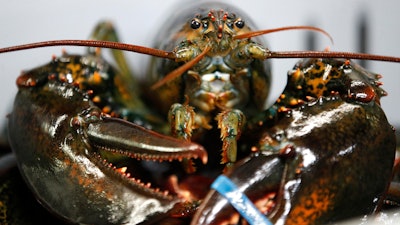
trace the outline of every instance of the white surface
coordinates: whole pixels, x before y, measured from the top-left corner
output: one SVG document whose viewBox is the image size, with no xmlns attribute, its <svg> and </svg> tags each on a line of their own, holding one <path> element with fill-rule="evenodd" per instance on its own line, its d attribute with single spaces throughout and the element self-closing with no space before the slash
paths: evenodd
<svg viewBox="0 0 400 225">
<path fill-rule="evenodd" d="M 59 1 L 42 0 L 30 1 L 13 0 L 3 4 L 0 8 L 0 46 L 4 47 L 14 45 L 54 39 L 86 39 L 97 22 L 102 19 L 110 19 L 115 23 L 123 41 L 139 45 L 151 46 L 151 41 L 160 26 L 168 19 L 167 15 L 174 12 L 177 0 L 149 1 L 131 1 L 79 0 Z M 291 25 L 313 25 L 325 29 L 333 36 L 335 44 L 330 50 L 355 51 L 354 47 L 356 43 L 355 34 L 357 23 L 357 18 L 363 13 L 367 14 L 370 27 L 370 53 L 395 56 L 400 56 L 400 46 L 398 42 L 400 38 L 398 9 L 400 8 L 400 2 L 395 0 L 377 1 L 364 0 L 342 1 L 333 2 L 313 0 L 298 1 L 294 0 L 280 1 L 267 1 L 241 0 L 233 3 L 250 15 L 260 28 L 270 28 Z M 0 105 L 0 127 L 6 121 L 5 117 L 11 106 L 13 97 L 16 93 L 15 80 L 22 69 L 28 69 L 49 62 L 52 54 L 60 55 L 62 47 L 38 49 L 0 55 L 1 86 Z M 400 64 L 380 62 L 370 62 L 370 70 L 384 74 L 384 89 L 390 93 L 388 97 L 383 98 L 382 105 L 388 116 L 390 122 L 394 124 L 400 124 L 400 116 L 397 112 L 400 93 Z M 288 31 L 269 35 L 264 38 L 268 39 L 270 50 L 305 50 L 304 43 L 305 32 L 299 31 Z M 273 60 L 274 77 L 273 90 L 271 101 L 277 97 L 283 88 L 286 81 L 286 73 L 294 64 L 297 60 L 279 60 Z M 132 63 L 132 67 L 136 72 L 146 56 L 135 54 L 129 54 Z M 64 47 L 69 53 L 83 53 L 85 48 Z M 322 41 L 318 47 L 322 49 L 330 44 L 327 38 L 322 37 Z M 185 4 L 191 4 L 190 0 L 178 1 Z"/>
</svg>

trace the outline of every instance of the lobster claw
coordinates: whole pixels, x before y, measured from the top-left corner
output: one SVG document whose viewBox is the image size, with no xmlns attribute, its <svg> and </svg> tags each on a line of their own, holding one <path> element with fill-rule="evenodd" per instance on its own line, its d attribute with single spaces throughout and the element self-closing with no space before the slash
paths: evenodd
<svg viewBox="0 0 400 225">
<path fill-rule="evenodd" d="M 262 153 L 260 153 L 237 162 L 228 175 L 229 179 L 236 184 L 238 190 L 248 196 L 251 201 L 259 201 L 265 203 L 271 195 L 278 191 L 284 173 L 285 163 L 285 159 L 278 154 L 267 155 Z M 208 224 L 206 225 L 229 224 L 238 219 L 239 215 L 227 199 L 226 199 L 215 190 L 211 190 L 206 197 L 194 217 L 191 224 L 195 225 Z"/>
<path fill-rule="evenodd" d="M 90 123 L 87 128 L 87 134 L 89 141 L 93 143 L 98 148 L 102 148 L 106 151 L 109 149 L 116 149 L 136 159 L 153 160 L 162 160 L 190 158 L 196 158 L 200 157 L 204 165 L 207 161 L 207 154 L 203 147 L 194 143 L 184 141 L 157 133 L 137 125 L 121 119 L 109 117 L 104 117 L 99 123 Z"/>
<path fill-rule="evenodd" d="M 274 224 L 324 224 L 338 221 L 359 215 L 365 215 L 373 213 L 382 201 L 390 181 L 395 153 L 396 141 L 392 126 L 388 122 L 385 115 L 379 105 L 374 100 L 367 103 L 347 102 L 337 96 L 331 97 L 322 97 L 301 107 L 291 110 L 290 114 L 278 121 L 275 126 L 266 130 L 259 143 L 259 148 L 263 153 L 247 159 L 234 167 L 228 176 L 238 188 L 243 193 L 258 206 L 264 207 L 263 211 Z M 207 196 L 191 224 L 237 224 L 239 216 L 223 197 L 213 191 Z M 272 192 L 276 192 L 275 199 L 265 201 L 265 196 Z M 371 162 L 379 164 L 379 170 L 371 166 Z"/>
<path fill-rule="evenodd" d="M 204 162 L 208 159 L 205 150 L 199 145 L 161 135 L 120 119 L 104 117 L 100 109 L 91 102 L 89 98 L 73 85 L 67 85 L 54 80 L 33 80 L 33 76 L 28 73 L 21 76 L 18 81 L 19 91 L 15 99 L 13 111 L 9 116 L 9 129 L 10 143 L 17 158 L 20 171 L 26 182 L 41 203 L 52 212 L 74 223 L 85 224 L 138 224 L 153 218 L 158 215 L 167 213 L 177 203 L 181 201 L 178 197 L 171 195 L 133 177 L 134 171 L 127 173 L 124 168 L 118 168 L 102 156 L 102 152 L 144 160 L 155 160 L 160 161 L 187 158 L 201 158 Z M 142 170 L 137 174 L 143 174 L 143 169 L 138 161 L 133 165 L 126 165 Z"/>
</svg>

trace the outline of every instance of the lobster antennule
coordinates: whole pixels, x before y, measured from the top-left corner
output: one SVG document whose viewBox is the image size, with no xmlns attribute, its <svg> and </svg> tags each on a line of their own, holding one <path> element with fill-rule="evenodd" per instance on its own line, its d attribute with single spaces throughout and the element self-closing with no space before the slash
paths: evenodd
<svg viewBox="0 0 400 225">
<path fill-rule="evenodd" d="M 0 48 L 0 54 L 2 53 L 18 51 L 36 48 L 56 46 L 77 46 L 92 47 L 107 48 L 128 51 L 149 55 L 158 57 L 171 59 L 175 59 L 175 53 L 152 48 L 142 46 L 134 45 L 123 43 L 110 41 L 90 40 L 53 40 L 51 41 L 46 41 L 26 44 L 22 45 L 18 45 L 4 48 Z"/>
</svg>

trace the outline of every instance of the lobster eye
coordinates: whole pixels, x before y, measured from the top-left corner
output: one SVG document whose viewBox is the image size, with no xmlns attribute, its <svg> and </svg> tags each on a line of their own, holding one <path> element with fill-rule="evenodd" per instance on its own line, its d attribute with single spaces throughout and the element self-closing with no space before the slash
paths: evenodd
<svg viewBox="0 0 400 225">
<path fill-rule="evenodd" d="M 240 29 L 244 27 L 245 26 L 245 22 L 241 20 L 237 20 L 235 23 L 235 26 Z"/>
<path fill-rule="evenodd" d="M 191 23 L 191 27 L 192 29 L 196 29 L 200 28 L 201 24 L 200 21 L 196 20 L 197 19 L 192 19 Z"/>
<path fill-rule="evenodd" d="M 203 26 L 206 30 L 208 27 L 208 22 L 206 21 L 203 22 Z"/>
</svg>

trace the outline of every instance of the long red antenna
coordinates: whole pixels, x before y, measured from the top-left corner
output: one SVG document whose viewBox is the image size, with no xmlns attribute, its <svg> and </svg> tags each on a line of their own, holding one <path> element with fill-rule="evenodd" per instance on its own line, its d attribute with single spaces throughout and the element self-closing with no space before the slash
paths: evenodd
<svg viewBox="0 0 400 225">
<path fill-rule="evenodd" d="M 115 49 L 139 53 L 174 60 L 176 59 L 175 53 L 152 48 L 110 41 L 88 40 L 53 40 L 49 41 L 39 42 L 3 48 L 0 48 L 0 54 L 3 53 L 23 50 L 37 48 L 55 46 L 77 46 L 94 47 Z M 267 48 L 267 54 L 265 55 L 265 59 L 276 58 L 334 58 L 357 59 L 382 61 L 393 62 L 400 62 L 400 57 L 395 57 L 378 55 L 374 55 L 362 53 L 342 52 L 318 51 L 269 51 Z M 210 49 L 210 47 L 206 47 L 203 52 L 187 63 L 168 74 L 161 80 L 154 84 L 151 88 L 155 89 L 174 79 L 192 67 L 204 57 Z M 285 27 L 259 31 L 250 32 L 233 37 L 236 39 L 248 38 L 264 34 L 286 30 L 303 29 L 312 30 L 324 33 L 326 35 L 332 40 L 331 36 L 323 30 L 315 27 L 305 26 L 293 26 L 289 27 Z"/>
<path fill-rule="evenodd" d="M 354 59 L 373 60 L 377 61 L 396 62 L 400 62 L 400 58 L 398 57 L 386 56 L 361 53 L 346 52 L 322 51 L 270 51 L 268 55 L 267 55 L 265 59 L 274 58 L 335 58 Z"/>
<path fill-rule="evenodd" d="M 175 59 L 175 54 L 172 52 L 167 52 L 162 50 L 140 46 L 122 43 L 109 41 L 87 40 L 51 40 L 53 41 L 48 41 L 32 43 L 23 45 L 11 46 L 13 47 L 0 48 L 0 54 L 3 53 L 23 50 L 37 48 L 55 46 L 77 46 L 94 47 L 115 49 L 134 52 L 158 57 L 171 59 Z"/>
</svg>

